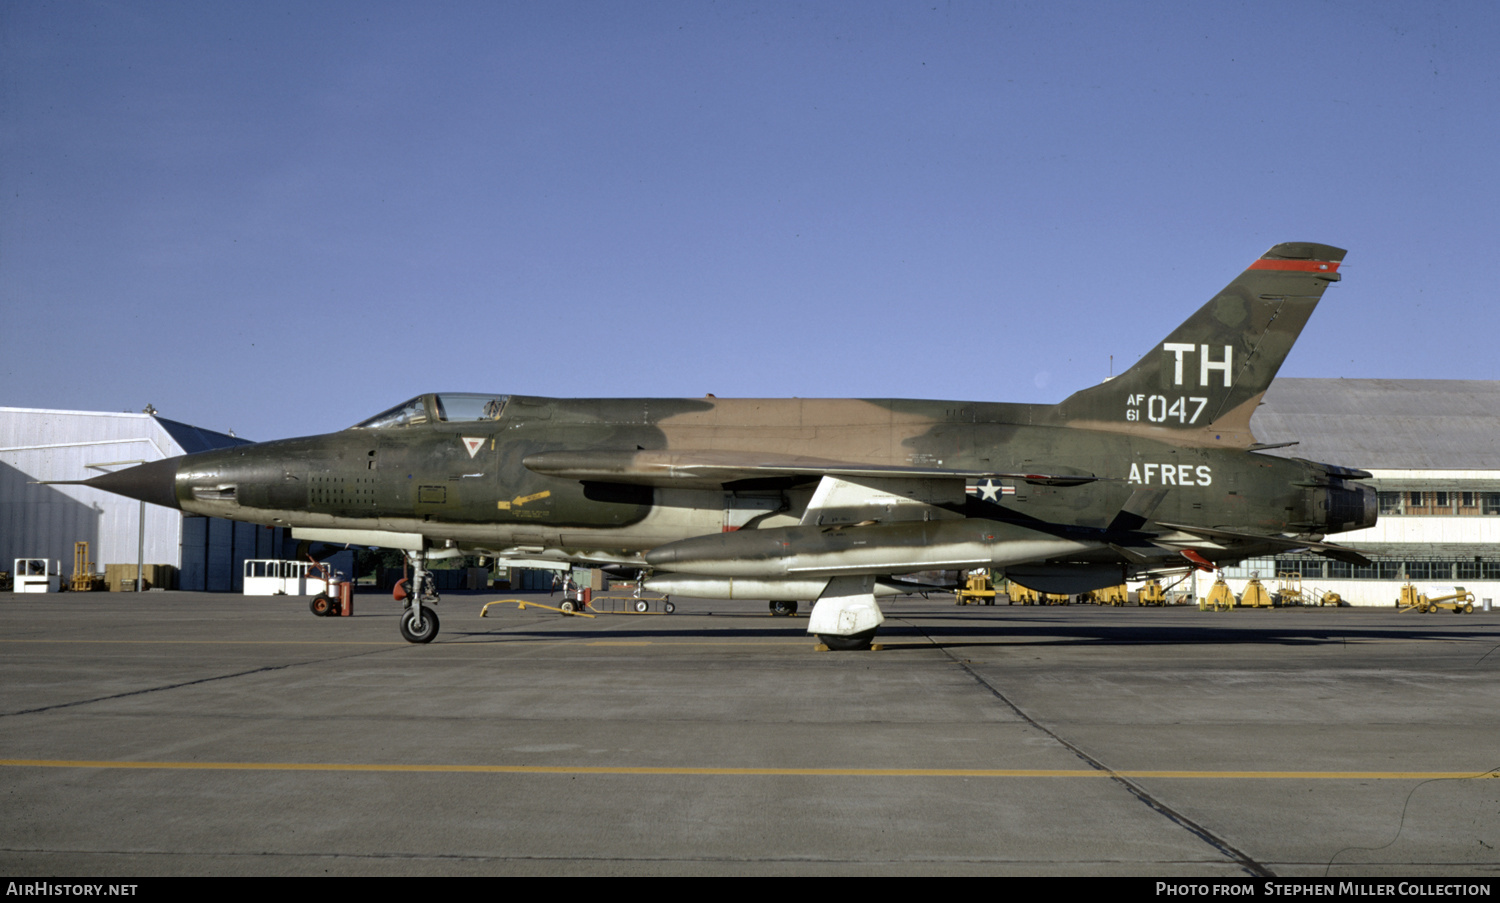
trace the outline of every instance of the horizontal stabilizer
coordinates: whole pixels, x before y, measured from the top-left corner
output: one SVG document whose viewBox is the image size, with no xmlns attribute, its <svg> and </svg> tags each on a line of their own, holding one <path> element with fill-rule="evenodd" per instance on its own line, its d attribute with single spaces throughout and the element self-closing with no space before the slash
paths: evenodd
<svg viewBox="0 0 1500 903">
<path fill-rule="evenodd" d="M 1158 523 L 1161 527 L 1180 531 L 1215 541 L 1223 540 L 1267 545 L 1282 550 L 1297 550 L 1304 549 L 1337 561 L 1364 566 L 1373 565 L 1371 561 L 1357 550 L 1335 544 L 1275 535 L 1267 535 L 1169 523 Z"/>
</svg>

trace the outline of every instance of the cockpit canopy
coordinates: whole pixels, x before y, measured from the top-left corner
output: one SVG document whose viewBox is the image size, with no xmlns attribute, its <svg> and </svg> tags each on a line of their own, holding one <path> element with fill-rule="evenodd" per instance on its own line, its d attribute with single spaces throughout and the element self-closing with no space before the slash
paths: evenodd
<svg viewBox="0 0 1500 903">
<path fill-rule="evenodd" d="M 460 393 L 440 393 L 421 395 L 385 411 L 355 425 L 354 429 L 388 429 L 409 427 L 427 423 L 495 420 L 499 419 L 509 399 L 507 395 Z"/>
</svg>

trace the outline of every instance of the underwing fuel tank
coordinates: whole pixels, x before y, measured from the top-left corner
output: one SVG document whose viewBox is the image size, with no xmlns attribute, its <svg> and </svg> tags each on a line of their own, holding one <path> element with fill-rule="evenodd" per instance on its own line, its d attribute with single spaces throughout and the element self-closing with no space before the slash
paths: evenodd
<svg viewBox="0 0 1500 903">
<path fill-rule="evenodd" d="M 1104 547 L 1102 543 L 1071 539 L 1001 522 L 969 520 L 916 522 L 837 528 L 805 526 L 714 534 L 666 544 L 645 554 L 649 566 L 676 573 L 718 577 L 748 578 L 827 577 L 847 575 L 904 573 L 943 568 L 990 567 L 1078 554 Z"/>
</svg>

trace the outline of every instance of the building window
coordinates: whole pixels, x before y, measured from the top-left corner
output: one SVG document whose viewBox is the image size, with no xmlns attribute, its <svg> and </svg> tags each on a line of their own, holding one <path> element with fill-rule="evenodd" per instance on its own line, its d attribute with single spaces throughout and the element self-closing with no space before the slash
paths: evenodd
<svg viewBox="0 0 1500 903">
<path fill-rule="evenodd" d="M 1275 559 L 1267 558 L 1251 558 L 1234 565 L 1221 569 L 1222 576 L 1233 579 L 1244 579 L 1253 576 L 1268 578 L 1274 575 L 1277 564 Z"/>
<path fill-rule="evenodd" d="M 1500 515 L 1500 492 L 1469 492 L 1428 490 L 1424 491 L 1377 491 L 1378 514 L 1382 516 L 1417 515 L 1453 516 Z"/>
<path fill-rule="evenodd" d="M 1303 559 L 1289 558 L 1277 558 L 1275 565 L 1276 575 L 1287 574 L 1295 574 L 1303 576 L 1310 576 L 1321 573 L 1321 567 L 1311 566 L 1312 562 Z"/>
<path fill-rule="evenodd" d="M 1406 561 L 1407 579 L 1415 581 L 1444 581 L 1452 579 L 1453 569 L 1453 563 L 1449 561 Z"/>
<path fill-rule="evenodd" d="M 1223 568 L 1220 575 L 1230 579 L 1244 579 L 1255 576 L 1268 585 L 1284 574 L 1300 574 L 1304 584 L 1315 584 L 1322 579 L 1342 579 L 1421 582 L 1438 584 L 1482 580 L 1500 581 L 1500 559 L 1490 560 L 1480 557 L 1459 557 L 1406 560 L 1378 559 L 1368 566 L 1301 556 L 1285 556 L 1272 559 L 1266 558 L 1248 559 L 1236 565 Z"/>
</svg>

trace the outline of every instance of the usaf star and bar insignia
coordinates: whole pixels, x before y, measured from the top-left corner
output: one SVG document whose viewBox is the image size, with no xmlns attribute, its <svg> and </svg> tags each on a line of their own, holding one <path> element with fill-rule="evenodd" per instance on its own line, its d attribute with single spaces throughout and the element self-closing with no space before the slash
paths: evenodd
<svg viewBox="0 0 1500 903">
<path fill-rule="evenodd" d="M 986 479 L 966 484 L 966 493 L 981 500 L 999 503 L 1004 496 L 1013 496 L 1016 492 L 1014 485 L 1007 485 L 998 480 Z"/>
</svg>

